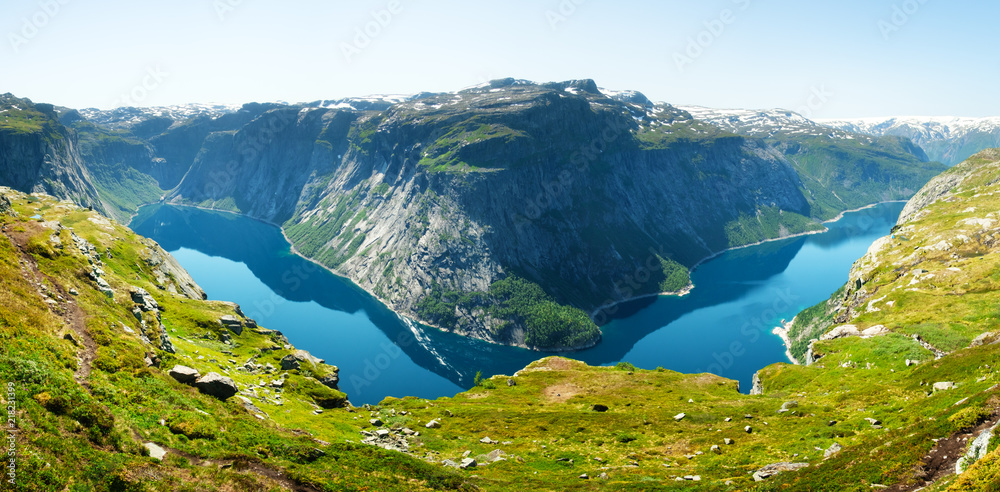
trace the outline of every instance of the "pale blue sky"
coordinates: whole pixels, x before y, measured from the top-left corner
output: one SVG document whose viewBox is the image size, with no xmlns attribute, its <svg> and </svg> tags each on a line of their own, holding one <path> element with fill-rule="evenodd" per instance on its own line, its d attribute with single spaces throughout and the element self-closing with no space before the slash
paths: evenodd
<svg viewBox="0 0 1000 492">
<path fill-rule="evenodd" d="M 806 104 L 815 89 L 828 95 L 812 112 L 816 118 L 903 115 L 999 116 L 1000 42 L 1000 2 L 981 0 L 686 0 L 641 1 L 637 0 L 398 0 L 402 10 L 349 62 L 343 50 L 372 19 L 371 12 L 389 8 L 390 1 L 298 0 L 102 0 L 4 0 L 0 6 L 0 90 L 38 101 L 74 107 L 110 107 L 121 103 L 124 94 L 136 105 L 163 105 L 190 102 L 307 101 L 373 94 L 457 90 L 489 79 L 509 76 L 539 81 L 593 78 L 604 88 L 640 90 L 656 101 L 721 107 L 798 109 Z M 679 70 L 676 57 L 698 36 L 708 45 Z M 729 21 L 718 35 L 709 33 L 705 23 L 718 19 Z M 914 13 L 898 16 L 893 24 L 894 6 Z M 41 7 L 48 2 L 59 7 L 51 16 Z M 562 3 L 566 20 L 553 17 Z M 895 29 L 883 36 L 885 24 Z"/>
</svg>

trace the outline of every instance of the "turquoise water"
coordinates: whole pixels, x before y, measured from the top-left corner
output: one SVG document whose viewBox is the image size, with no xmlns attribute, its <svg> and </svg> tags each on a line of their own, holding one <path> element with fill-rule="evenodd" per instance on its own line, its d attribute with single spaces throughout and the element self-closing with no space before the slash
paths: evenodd
<svg viewBox="0 0 1000 492">
<path fill-rule="evenodd" d="M 282 331 L 294 345 L 341 367 L 341 387 L 355 405 L 380 402 L 385 396 L 447 397 L 472 386 L 473 375 L 512 374 L 530 362 L 549 354 L 487 344 L 405 321 L 352 283 L 292 254 L 278 228 L 237 215 L 158 205 L 144 208 L 132 223 L 133 230 L 157 241 L 177 258 L 212 299 L 236 302 L 264 327 Z M 903 203 L 890 203 L 847 215 L 829 226 L 827 233 L 787 239 L 727 252 L 700 265 L 691 277 L 697 288 L 685 297 L 662 297 L 633 301 L 599 314 L 610 319 L 603 327 L 604 339 L 597 347 L 568 355 L 595 365 L 613 364 L 624 360 L 646 369 L 661 367 L 687 373 L 710 372 L 740 381 L 743 391 L 749 391 L 752 374 L 768 364 L 787 361 L 781 340 L 770 331 L 805 308 L 826 299 L 846 281 L 851 264 L 863 254 L 874 240 L 888 233 L 903 207 Z"/>
</svg>

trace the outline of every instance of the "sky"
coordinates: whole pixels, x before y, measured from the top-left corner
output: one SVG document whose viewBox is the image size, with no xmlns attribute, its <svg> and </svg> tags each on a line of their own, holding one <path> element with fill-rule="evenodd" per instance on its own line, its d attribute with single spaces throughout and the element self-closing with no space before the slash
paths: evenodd
<svg viewBox="0 0 1000 492">
<path fill-rule="evenodd" d="M 787 0 L 409 0 L 160 0 L 4 0 L 0 5 L 0 91 L 72 108 L 169 105 L 188 103 L 302 102 L 364 95 L 454 91 L 497 78 L 512 77 L 542 82 L 592 78 L 603 88 L 639 90 L 654 101 L 721 108 L 780 108 L 800 111 L 815 119 L 912 115 L 935 116 L 1000 116 L 1000 97 L 996 97 L 1000 70 L 999 2 L 984 0 L 855 0 L 819 1 Z"/>
</svg>

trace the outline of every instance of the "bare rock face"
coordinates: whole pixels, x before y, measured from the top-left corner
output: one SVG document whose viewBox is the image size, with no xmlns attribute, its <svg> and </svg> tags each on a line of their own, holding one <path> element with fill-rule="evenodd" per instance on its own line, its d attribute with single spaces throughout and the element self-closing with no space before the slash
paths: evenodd
<svg viewBox="0 0 1000 492">
<path fill-rule="evenodd" d="M 224 400 L 230 398 L 238 393 L 238 389 L 235 383 L 231 378 L 225 377 L 217 373 L 211 372 L 195 380 L 195 385 L 201 392 L 219 399 Z"/>
</svg>

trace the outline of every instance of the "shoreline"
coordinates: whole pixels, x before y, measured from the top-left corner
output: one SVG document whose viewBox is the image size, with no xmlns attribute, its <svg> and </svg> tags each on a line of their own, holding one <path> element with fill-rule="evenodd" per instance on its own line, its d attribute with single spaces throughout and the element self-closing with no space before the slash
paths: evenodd
<svg viewBox="0 0 1000 492">
<path fill-rule="evenodd" d="M 782 237 L 766 239 L 744 245 L 727 248 L 712 254 L 700 260 L 689 268 L 689 275 L 693 275 L 696 269 L 703 264 L 720 256 L 725 253 L 777 241 L 802 237 L 829 232 L 829 228 L 824 226 L 823 229 L 798 233 Z M 670 292 L 645 294 L 631 297 L 603 305 L 595 309 L 590 314 L 590 318 L 594 318 L 602 311 L 623 304 L 652 297 L 683 297 L 691 293 L 697 285 L 690 280 L 688 286 L 678 291 Z M 880 205 L 892 203 L 906 203 L 908 200 L 889 200 L 871 204 L 854 209 L 842 211 L 836 217 L 819 223 L 824 224 L 833 223 L 843 219 L 846 214 L 870 209 Z"/>
<path fill-rule="evenodd" d="M 785 355 L 792 364 L 797 365 L 802 365 L 801 362 L 796 359 L 791 352 L 791 340 L 789 335 L 790 329 L 794 323 L 797 317 L 798 316 L 792 318 L 792 320 L 786 322 L 782 318 L 782 325 L 774 328 L 772 331 L 773 334 L 779 336 L 782 340 L 786 348 Z"/>
</svg>

